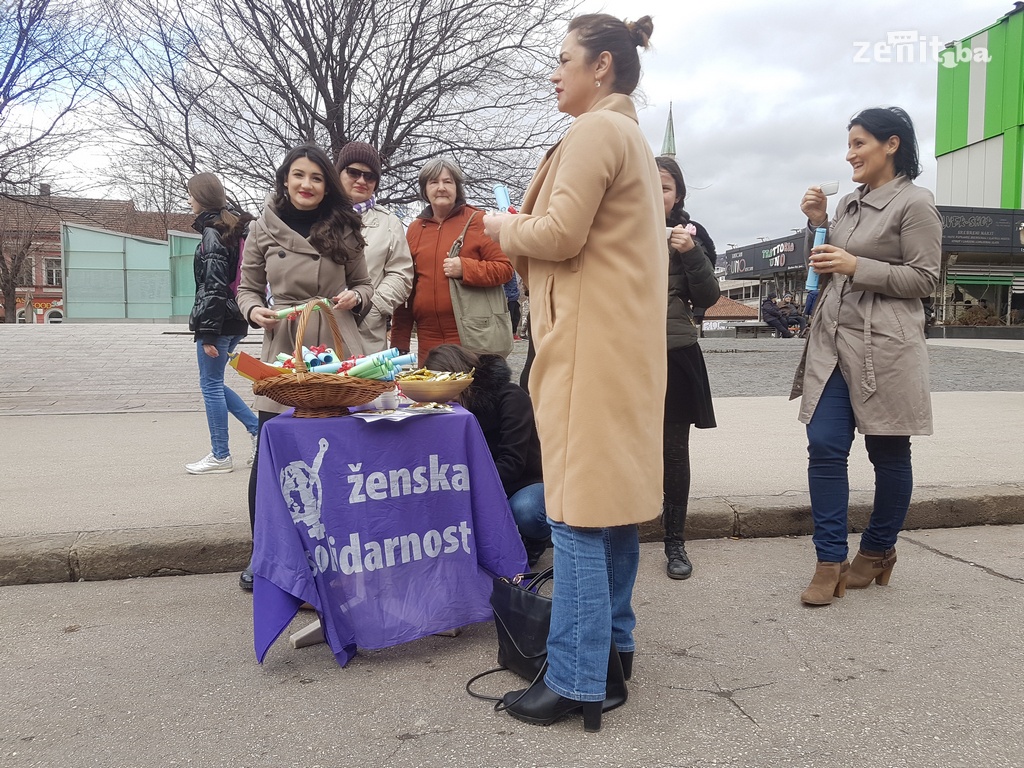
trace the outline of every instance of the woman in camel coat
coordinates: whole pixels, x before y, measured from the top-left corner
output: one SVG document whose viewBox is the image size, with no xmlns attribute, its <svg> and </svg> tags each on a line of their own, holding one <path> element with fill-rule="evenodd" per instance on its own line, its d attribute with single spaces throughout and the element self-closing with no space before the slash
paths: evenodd
<svg viewBox="0 0 1024 768">
<path fill-rule="evenodd" d="M 527 722 L 545 724 L 582 709 L 585 729 L 599 729 L 602 712 L 624 703 L 635 643 L 631 596 L 639 559 L 636 524 L 659 516 L 662 492 L 662 426 L 666 380 L 665 298 L 668 290 L 668 252 L 659 173 L 629 97 L 639 80 L 638 46 L 645 47 L 653 26 L 648 16 L 630 25 L 602 13 L 573 19 L 553 77 L 560 110 L 576 118 L 563 140 L 547 153 L 526 194 L 522 215 L 487 215 L 484 229 L 498 240 L 530 288 L 532 333 L 536 354 L 529 380 L 542 451 L 546 509 L 551 522 L 555 573 L 547 673 L 528 690 L 505 695 L 509 714 Z"/>
</svg>

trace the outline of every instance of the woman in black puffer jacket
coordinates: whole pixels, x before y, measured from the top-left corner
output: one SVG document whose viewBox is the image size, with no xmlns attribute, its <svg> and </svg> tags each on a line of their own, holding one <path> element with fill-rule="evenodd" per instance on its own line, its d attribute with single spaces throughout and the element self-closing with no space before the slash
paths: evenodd
<svg viewBox="0 0 1024 768">
<path fill-rule="evenodd" d="M 196 284 L 196 298 L 188 321 L 196 342 L 200 384 L 206 412 L 211 442 L 211 452 L 203 459 L 185 466 L 190 475 L 231 472 L 233 468 L 228 439 L 228 412 L 242 422 L 251 437 L 254 452 L 258 427 L 257 417 L 237 393 L 225 386 L 224 379 L 228 356 L 247 333 L 248 326 L 239 309 L 235 294 L 240 269 L 240 246 L 252 216 L 229 208 L 221 181 L 212 173 L 200 173 L 188 181 L 189 203 L 197 217 L 192 227 L 203 236 L 194 256 L 194 273 Z"/>
<path fill-rule="evenodd" d="M 693 307 L 712 307 L 720 296 L 720 287 L 714 272 L 714 263 L 705 253 L 699 234 L 704 229 L 691 220 L 684 208 L 686 189 L 681 170 L 673 158 L 657 157 L 656 161 L 661 176 L 667 226 L 674 227 L 670 238 L 668 311 L 667 318 L 668 374 L 663 435 L 664 475 L 663 517 L 668 577 L 675 579 L 687 579 L 692 573 L 692 567 L 685 549 L 685 529 L 690 483 L 689 434 L 691 424 L 700 429 L 716 427 L 706 366 L 698 342 L 701 331 L 694 320 Z M 684 228 L 692 222 L 698 234 L 692 235 Z"/>
<path fill-rule="evenodd" d="M 438 371 L 468 372 L 475 369 L 473 383 L 459 396 L 459 402 L 477 418 L 489 448 L 525 546 L 530 567 L 536 563 L 550 542 L 550 528 L 546 519 L 540 447 L 530 396 L 519 386 L 511 382 L 511 370 L 503 358 L 493 354 L 477 354 L 453 344 L 443 344 L 432 349 L 425 360 L 426 368 Z"/>
</svg>

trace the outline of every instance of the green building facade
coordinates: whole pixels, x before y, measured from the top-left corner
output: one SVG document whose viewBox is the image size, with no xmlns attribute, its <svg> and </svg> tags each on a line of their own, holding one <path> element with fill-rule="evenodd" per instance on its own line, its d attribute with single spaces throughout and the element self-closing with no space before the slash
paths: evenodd
<svg viewBox="0 0 1024 768">
<path fill-rule="evenodd" d="M 1024 118 L 1024 3 L 1019 5 L 990 26 L 939 52 L 935 149 L 937 163 L 936 198 L 944 224 L 943 278 L 937 307 L 940 322 L 957 323 L 970 308 L 986 307 L 1004 324 L 1020 324 L 1024 301 Z"/>
</svg>

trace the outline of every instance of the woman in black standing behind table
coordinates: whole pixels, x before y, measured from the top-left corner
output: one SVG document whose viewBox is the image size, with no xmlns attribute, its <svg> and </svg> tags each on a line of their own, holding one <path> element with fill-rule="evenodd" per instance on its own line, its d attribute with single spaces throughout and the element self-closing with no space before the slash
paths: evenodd
<svg viewBox="0 0 1024 768">
<path fill-rule="evenodd" d="M 267 306 L 267 285 L 277 308 L 295 306 L 316 297 L 330 297 L 345 348 L 337 352 L 346 356 L 364 354 L 366 350 L 355 321 L 361 308 L 372 300 L 373 288 L 364 257 L 365 242 L 361 234 L 362 221 L 343 190 L 336 168 L 320 148 L 303 144 L 292 149 L 276 171 L 275 191 L 267 199 L 262 215 L 253 225 L 245 245 L 238 301 L 243 315 L 253 327 L 262 327 L 265 331 L 261 357 L 264 362 L 274 362 L 278 353 L 294 354 L 296 322 L 279 320 L 274 310 Z M 308 319 L 304 344 L 334 346 L 333 335 L 327 321 L 321 319 L 322 312 L 313 312 Z M 288 408 L 262 395 L 256 398 L 260 426 Z M 259 458 L 257 449 L 249 484 L 250 524 L 255 527 L 256 482 Z M 240 579 L 241 588 L 252 589 L 252 570 L 247 567 Z"/>
<path fill-rule="evenodd" d="M 660 173 L 667 225 L 673 228 L 670 236 L 669 281 L 667 326 L 668 368 L 663 436 L 664 476 L 663 518 L 668 576 L 673 579 L 687 579 L 692 573 L 692 567 L 685 549 L 685 525 L 690 485 L 689 436 L 691 424 L 700 429 L 714 428 L 716 424 L 706 366 L 698 342 L 700 332 L 693 316 L 693 306 L 710 307 L 719 299 L 720 291 L 712 261 L 705 253 L 699 235 L 692 236 L 684 227 L 692 222 L 684 208 L 686 192 L 685 182 L 678 164 L 670 157 L 656 157 L 656 163 Z"/>
</svg>

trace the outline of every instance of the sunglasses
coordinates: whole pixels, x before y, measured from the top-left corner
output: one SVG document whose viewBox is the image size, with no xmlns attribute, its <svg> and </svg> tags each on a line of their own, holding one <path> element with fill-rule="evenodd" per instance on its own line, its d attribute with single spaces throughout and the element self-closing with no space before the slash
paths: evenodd
<svg viewBox="0 0 1024 768">
<path fill-rule="evenodd" d="M 361 178 L 367 182 L 372 183 L 376 183 L 379 178 L 377 174 L 371 171 L 364 171 L 351 167 L 345 167 L 343 170 L 348 176 L 354 180 Z"/>
</svg>

